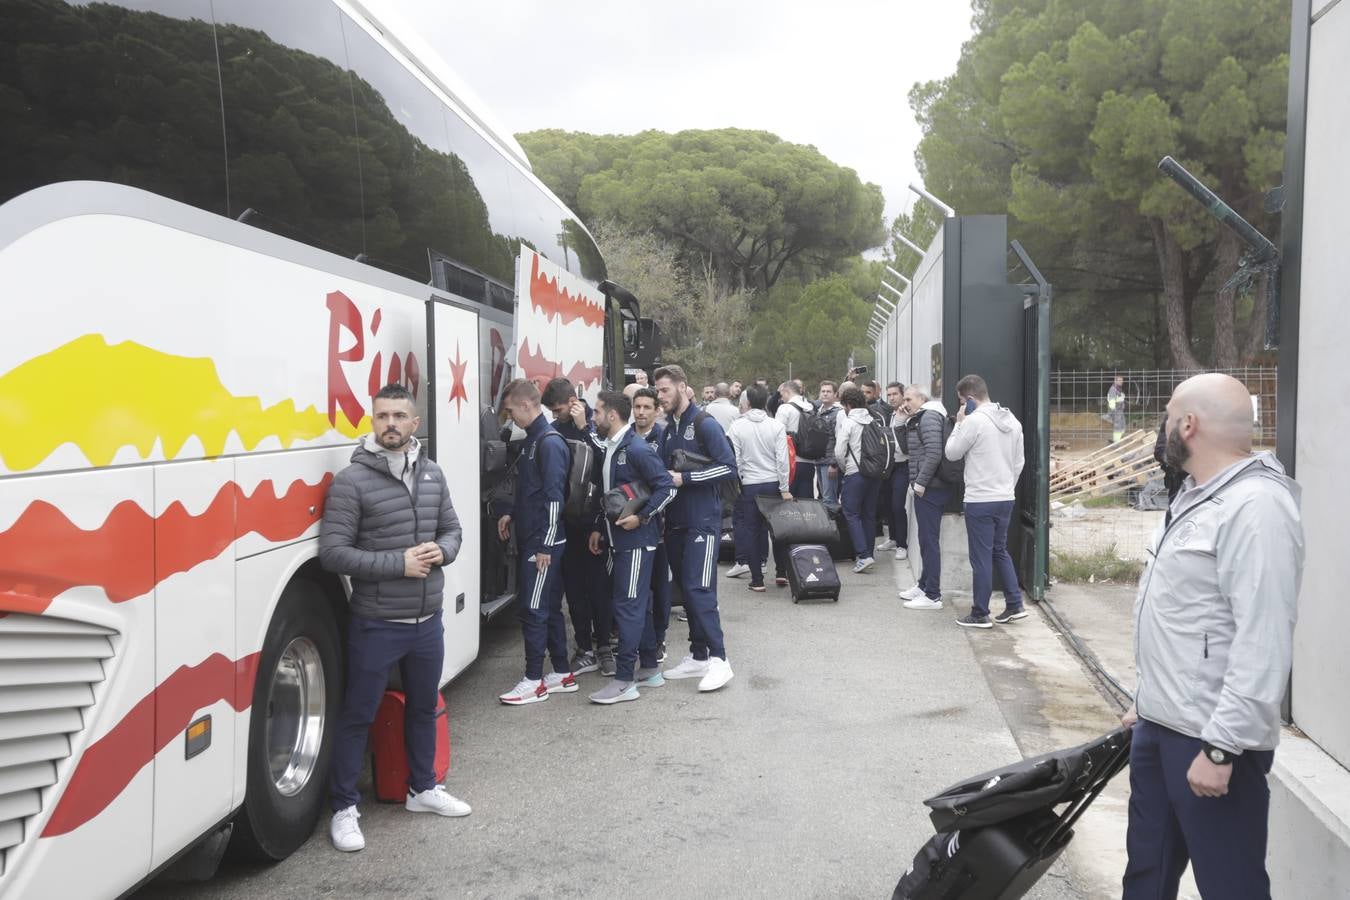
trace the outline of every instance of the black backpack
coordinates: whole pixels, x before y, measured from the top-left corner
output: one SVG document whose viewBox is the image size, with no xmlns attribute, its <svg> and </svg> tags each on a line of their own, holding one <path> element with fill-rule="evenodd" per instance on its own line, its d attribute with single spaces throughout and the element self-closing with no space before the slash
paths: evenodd
<svg viewBox="0 0 1350 900">
<path fill-rule="evenodd" d="M 556 431 L 551 431 L 562 440 L 569 450 L 569 467 L 564 492 L 563 517 L 566 523 L 576 526 L 591 525 L 597 514 L 600 493 L 597 481 L 597 455 L 594 446 L 588 441 L 568 439 Z"/>
<path fill-rule="evenodd" d="M 809 461 L 825 459 L 831 455 L 835 439 L 834 416 L 823 415 L 817 411 L 800 410 L 799 429 L 795 438 L 798 458 Z"/>
<path fill-rule="evenodd" d="M 855 458 L 859 473 L 869 478 L 884 479 L 889 477 L 894 467 L 896 446 L 893 431 L 883 425 L 874 417 L 862 427 L 862 433 L 860 443 L 860 453 Z"/>
<path fill-rule="evenodd" d="M 719 496 L 722 502 L 724 517 L 730 515 L 736 501 L 742 491 L 739 477 L 724 478 L 716 483 Z M 695 431 L 695 437 L 708 459 L 709 464 L 713 463 L 710 450 L 706 445 L 698 432 L 699 425 L 709 416 L 706 411 L 700 410 L 696 415 L 692 424 Z"/>
</svg>

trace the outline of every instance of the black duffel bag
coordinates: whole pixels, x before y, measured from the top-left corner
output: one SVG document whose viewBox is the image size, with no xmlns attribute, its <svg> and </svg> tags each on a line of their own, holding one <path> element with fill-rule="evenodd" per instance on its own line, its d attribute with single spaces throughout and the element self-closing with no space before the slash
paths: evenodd
<svg viewBox="0 0 1350 900">
<path fill-rule="evenodd" d="M 761 515 L 766 519 L 771 536 L 775 542 L 786 546 L 804 544 L 826 544 L 837 538 L 837 528 L 826 506 L 820 500 L 808 499 L 785 500 L 779 496 L 755 496 L 755 503 Z"/>
<path fill-rule="evenodd" d="M 640 481 L 617 486 L 604 494 L 601 501 L 603 512 L 607 520 L 612 523 L 641 511 L 650 498 L 650 490 Z"/>
<path fill-rule="evenodd" d="M 683 473 L 703 469 L 716 465 L 715 461 L 706 455 L 683 449 L 677 449 L 671 452 L 671 470 Z M 732 477 L 714 482 L 723 506 L 724 517 L 729 516 L 741 491 L 741 484 L 738 478 Z"/>
<path fill-rule="evenodd" d="M 991 825 L 1079 798 L 1116 774 L 1127 762 L 1131 732 L 1130 728 L 1121 728 L 1085 744 L 1028 759 L 973 777 L 923 801 L 931 809 L 930 818 L 936 831 L 945 832 Z"/>
</svg>

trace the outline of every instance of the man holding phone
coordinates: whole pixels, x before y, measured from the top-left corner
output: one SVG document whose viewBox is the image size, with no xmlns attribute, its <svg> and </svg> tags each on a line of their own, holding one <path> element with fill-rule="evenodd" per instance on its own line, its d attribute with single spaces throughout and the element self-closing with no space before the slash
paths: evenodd
<svg viewBox="0 0 1350 900">
<path fill-rule="evenodd" d="M 990 401 L 986 382 L 978 375 L 966 375 L 957 383 L 957 392 L 962 404 L 944 451 L 947 458 L 954 461 L 965 459 L 965 484 L 964 507 L 973 580 L 973 601 L 971 613 L 956 620 L 960 626 L 989 629 L 994 622 L 1005 624 L 1026 617 L 1015 568 L 1007 548 L 1007 535 L 1013 507 L 1015 486 L 1025 462 L 1021 424 L 1010 411 Z M 1004 587 L 1005 609 L 990 621 L 989 606 L 995 568 Z"/>
</svg>

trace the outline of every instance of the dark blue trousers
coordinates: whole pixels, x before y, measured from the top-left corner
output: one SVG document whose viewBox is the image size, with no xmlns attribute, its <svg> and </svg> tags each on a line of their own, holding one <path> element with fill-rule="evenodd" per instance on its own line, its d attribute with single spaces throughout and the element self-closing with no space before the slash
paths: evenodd
<svg viewBox="0 0 1350 900">
<path fill-rule="evenodd" d="M 1201 741 L 1141 719 L 1134 728 L 1130 757 L 1130 799 L 1127 838 L 1128 862 L 1123 881 L 1123 900 L 1171 900 L 1177 896 L 1179 879 L 1190 862 L 1201 897 L 1228 900 L 1270 900 L 1270 882 L 1265 868 L 1269 805 L 1269 791 L 1266 777 L 1273 763 L 1273 751 L 1246 751 L 1234 761 L 1227 795 L 1220 798 L 1198 798 L 1187 783 L 1187 772 L 1201 749 Z"/>
<path fill-rule="evenodd" d="M 640 657 L 642 666 L 649 669 L 656 666 L 656 649 L 657 643 L 650 599 L 650 588 L 656 549 L 637 548 L 630 550 L 611 550 L 610 569 L 614 617 L 619 636 L 616 657 L 616 680 L 621 681 L 634 681 L 634 668 Z"/>
<path fill-rule="evenodd" d="M 896 463 L 889 481 L 889 517 L 888 521 L 890 538 L 900 547 L 908 547 L 908 517 L 906 509 L 906 503 L 909 486 L 909 476 L 908 461 Z"/>
<path fill-rule="evenodd" d="M 651 602 L 654 628 L 657 644 L 665 642 L 672 608 L 672 596 L 670 566 L 663 538 L 657 545 L 654 557 L 651 579 Z"/>
<path fill-rule="evenodd" d="M 435 787 L 434 761 L 436 744 L 435 722 L 439 684 L 444 658 L 444 630 L 440 611 L 424 622 L 415 624 L 391 622 L 351 614 L 348 628 L 346 688 L 335 739 L 330 780 L 330 804 L 334 812 L 357 804 L 361 797 L 356 785 L 363 768 L 369 731 L 388 684 L 390 669 L 398 663 L 405 697 L 405 746 L 410 775 L 410 789 L 417 793 Z"/>
<path fill-rule="evenodd" d="M 521 622 L 525 648 L 526 678 L 537 680 L 543 678 L 542 667 L 545 654 L 551 657 L 554 671 L 564 673 L 570 672 L 565 620 L 562 609 L 563 588 L 561 575 L 562 561 L 558 552 L 553 553 L 549 564 L 542 573 L 537 570 L 536 551 L 521 553 L 518 605 L 518 615 Z"/>
<path fill-rule="evenodd" d="M 815 495 L 815 477 L 816 467 L 814 463 L 804 462 L 799 459 L 796 463 L 794 476 L 789 484 L 789 491 L 796 499 L 813 499 Z"/>
<path fill-rule="evenodd" d="M 685 608 L 689 618 L 691 655 L 698 660 L 707 659 L 711 655 L 726 659 L 724 638 L 717 604 L 716 583 L 719 534 L 714 530 L 667 528 L 666 543 L 673 578 L 678 582 L 685 598 Z"/>
<path fill-rule="evenodd" d="M 941 577 L 940 532 L 942 515 L 949 498 L 950 489 L 929 484 L 922 497 L 916 491 L 914 503 L 922 564 L 919 585 L 929 599 L 941 599 L 940 583 Z"/>
<path fill-rule="evenodd" d="M 763 586 L 766 549 L 771 542 L 766 521 L 759 511 L 755 501 L 758 496 L 780 497 L 777 481 L 754 484 L 744 485 L 737 501 L 737 512 L 741 514 L 738 524 L 738 537 L 743 529 L 752 586 Z M 785 551 L 776 543 L 772 543 L 772 551 L 776 574 L 785 575 L 786 557 Z"/>
<path fill-rule="evenodd" d="M 855 559 L 870 558 L 874 555 L 877 501 L 880 483 L 875 478 L 867 478 L 858 472 L 844 476 L 841 494 L 841 506 L 855 552 Z"/>
<path fill-rule="evenodd" d="M 590 528 L 568 529 L 566 546 L 561 563 L 562 581 L 577 646 L 581 651 L 591 651 L 598 645 L 608 645 L 613 628 L 612 608 L 603 555 L 597 556 L 591 553 L 588 546 Z"/>
<path fill-rule="evenodd" d="M 966 502 L 964 508 L 969 553 L 973 576 L 973 596 L 972 615 L 988 616 L 995 570 L 1003 586 L 1007 609 L 1019 609 L 1023 602 L 1018 583 L 1018 577 L 1007 547 L 1007 535 L 1014 501 Z"/>
<path fill-rule="evenodd" d="M 747 496 L 748 489 L 755 485 L 743 485 L 741 494 L 737 498 L 732 510 L 733 530 L 734 560 L 736 564 L 748 565 L 751 557 L 751 538 L 757 511 L 752 498 Z"/>
</svg>

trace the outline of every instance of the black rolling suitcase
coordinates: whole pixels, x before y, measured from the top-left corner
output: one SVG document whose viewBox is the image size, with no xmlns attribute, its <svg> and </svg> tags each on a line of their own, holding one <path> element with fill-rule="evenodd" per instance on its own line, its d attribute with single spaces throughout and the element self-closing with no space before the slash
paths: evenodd
<svg viewBox="0 0 1350 900">
<path fill-rule="evenodd" d="M 837 503 L 824 503 L 831 517 L 835 524 L 836 534 L 830 541 L 826 542 L 827 549 L 833 559 L 852 559 L 855 555 L 846 520 L 844 518 L 841 505 Z"/>
<path fill-rule="evenodd" d="M 838 601 L 840 593 L 840 580 L 833 561 L 826 547 L 817 543 L 790 546 L 787 573 L 794 603 L 809 599 L 825 599 Z"/>
<path fill-rule="evenodd" d="M 1124 727 L 1087 744 L 1035 758 L 980 775 L 925 801 L 932 810 L 930 817 L 938 831 L 921 849 L 895 888 L 892 900 L 1015 900 L 1024 896 L 1053 864 L 1074 837 L 1072 827 L 1108 782 L 1128 764 L 1131 732 Z"/>
</svg>

